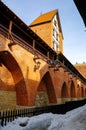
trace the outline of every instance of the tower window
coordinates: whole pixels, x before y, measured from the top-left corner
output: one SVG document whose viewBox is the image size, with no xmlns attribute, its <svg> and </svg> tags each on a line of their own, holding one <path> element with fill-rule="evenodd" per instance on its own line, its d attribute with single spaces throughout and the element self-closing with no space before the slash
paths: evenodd
<svg viewBox="0 0 86 130">
<path fill-rule="evenodd" d="M 53 41 L 53 48 L 55 51 L 59 50 L 59 46 L 57 42 L 54 40 Z"/>
<path fill-rule="evenodd" d="M 55 19 L 54 21 L 54 25 L 56 26 L 56 22 L 57 23 Z"/>
</svg>

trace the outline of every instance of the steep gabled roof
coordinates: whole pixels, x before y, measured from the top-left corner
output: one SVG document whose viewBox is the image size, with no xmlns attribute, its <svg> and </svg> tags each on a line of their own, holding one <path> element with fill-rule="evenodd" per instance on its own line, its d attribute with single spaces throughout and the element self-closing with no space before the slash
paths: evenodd
<svg viewBox="0 0 86 130">
<path fill-rule="evenodd" d="M 49 12 L 43 14 L 36 18 L 29 26 L 30 27 L 31 27 L 42 24 L 47 23 L 52 21 L 53 17 L 57 14 L 59 27 L 61 33 L 62 31 L 61 25 L 60 21 L 59 14 L 57 9 L 56 9 L 54 10 L 53 10 Z M 62 36 L 63 38 L 63 33 Z"/>
<path fill-rule="evenodd" d="M 56 10 L 52 10 L 54 11 L 51 11 L 41 15 L 34 20 L 30 25 L 30 27 L 33 26 L 44 23 L 51 21 L 54 16 L 58 11 Z"/>
</svg>

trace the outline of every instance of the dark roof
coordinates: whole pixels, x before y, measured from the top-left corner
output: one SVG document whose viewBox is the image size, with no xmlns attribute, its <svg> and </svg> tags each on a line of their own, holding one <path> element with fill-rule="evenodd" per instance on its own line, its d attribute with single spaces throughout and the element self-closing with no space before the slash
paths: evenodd
<svg viewBox="0 0 86 130">
<path fill-rule="evenodd" d="M 86 0 L 74 0 L 74 2 L 83 20 L 86 27 Z"/>
</svg>

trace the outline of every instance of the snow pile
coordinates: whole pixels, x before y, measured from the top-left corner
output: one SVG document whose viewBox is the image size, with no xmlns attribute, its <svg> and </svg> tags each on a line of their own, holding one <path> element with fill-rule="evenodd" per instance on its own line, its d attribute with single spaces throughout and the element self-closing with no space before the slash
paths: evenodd
<svg viewBox="0 0 86 130">
<path fill-rule="evenodd" d="M 1 127 L 0 126 L 0 130 L 86 130 L 86 105 L 82 106 L 84 107 L 80 107 L 76 109 L 66 113 L 67 114 L 61 115 L 62 114 L 57 114 L 47 113 L 36 116 L 31 117 L 27 117 L 23 118 L 19 117 L 20 118 L 16 119 L 12 122 L 7 124 L 7 126 Z"/>
</svg>

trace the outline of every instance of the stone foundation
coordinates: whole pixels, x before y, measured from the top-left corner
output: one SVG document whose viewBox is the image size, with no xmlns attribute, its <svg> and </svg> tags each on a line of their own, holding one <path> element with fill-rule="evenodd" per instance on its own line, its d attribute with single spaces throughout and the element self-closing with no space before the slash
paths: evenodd
<svg viewBox="0 0 86 130">
<path fill-rule="evenodd" d="M 0 91 L 0 110 L 4 109 L 2 110 L 7 109 L 12 109 L 16 108 L 16 92 L 12 91 Z"/>
<path fill-rule="evenodd" d="M 49 105 L 49 103 L 48 96 L 46 92 L 37 92 L 36 98 L 35 105 L 39 107 Z"/>
<path fill-rule="evenodd" d="M 70 98 L 58 98 L 57 100 L 57 104 L 63 104 L 68 101 L 72 101 L 71 100 Z"/>
</svg>

